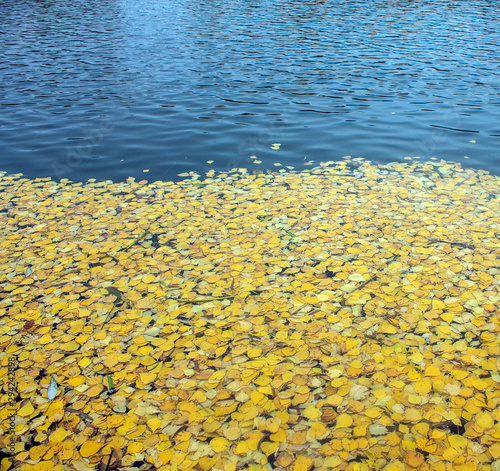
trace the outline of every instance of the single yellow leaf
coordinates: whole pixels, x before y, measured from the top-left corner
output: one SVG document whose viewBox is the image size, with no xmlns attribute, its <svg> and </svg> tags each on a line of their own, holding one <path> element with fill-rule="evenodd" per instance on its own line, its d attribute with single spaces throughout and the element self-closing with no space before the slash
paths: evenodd
<svg viewBox="0 0 500 471">
<path fill-rule="evenodd" d="M 80 454 L 83 458 L 87 458 L 93 455 L 99 451 L 104 445 L 104 443 L 102 443 L 90 440 L 87 440 L 81 445 L 80 450 Z"/>
<path fill-rule="evenodd" d="M 280 466 L 284 468 L 286 468 L 293 462 L 293 458 L 290 454 L 285 451 L 280 453 L 279 453 L 277 457 L 277 461 Z"/>
<path fill-rule="evenodd" d="M 95 397 L 99 395 L 103 390 L 104 389 L 103 385 L 99 384 L 97 384 L 86 390 L 84 394 L 90 397 Z"/>
<path fill-rule="evenodd" d="M 75 341 L 71 341 L 69 342 L 64 343 L 59 347 L 64 351 L 73 351 L 77 350 L 81 347 L 79 343 Z"/>
<path fill-rule="evenodd" d="M 420 453 L 413 450 L 407 450 L 406 453 L 406 461 L 411 467 L 418 468 L 423 462 L 425 458 L 424 458 L 423 454 Z"/>
<path fill-rule="evenodd" d="M 320 417 L 321 417 L 322 413 L 319 409 L 314 406 L 309 406 L 304 410 L 303 415 L 305 417 L 311 420 L 314 420 Z"/>
<path fill-rule="evenodd" d="M 345 413 L 341 413 L 337 418 L 335 428 L 344 428 L 351 427 L 353 423 L 353 419 L 351 415 Z"/>
<path fill-rule="evenodd" d="M 291 466 L 291 471 L 308 471 L 313 465 L 313 459 L 305 456 L 303 455 L 299 455 L 295 460 Z"/>
<path fill-rule="evenodd" d="M 145 373 L 141 373 L 139 376 L 140 381 L 145 385 L 149 384 L 155 380 L 157 376 L 157 374 L 156 373 L 146 372 Z"/>
<path fill-rule="evenodd" d="M 413 384 L 414 389 L 417 394 L 422 395 L 427 395 L 432 389 L 432 385 L 430 381 L 422 380 L 423 381 L 418 381 L 414 383 Z"/>
<path fill-rule="evenodd" d="M 123 424 L 125 421 L 125 417 L 121 415 L 115 414 L 114 414 L 107 417 L 106 422 L 107 426 L 111 428 L 116 428 Z"/>
<path fill-rule="evenodd" d="M 327 433 L 328 431 L 327 427 L 323 424 L 319 422 L 316 422 L 312 424 L 312 425 L 309 429 L 309 435 L 314 438 L 317 438 L 321 437 Z"/>
<path fill-rule="evenodd" d="M 500 459 L 500 442 L 497 442 L 489 446 L 489 452 L 495 460 L 498 459 Z"/>
<path fill-rule="evenodd" d="M 61 442 L 68 436 L 69 432 L 62 428 L 59 428 L 51 434 L 49 438 L 49 441 L 55 443 L 59 443 Z"/>
<path fill-rule="evenodd" d="M 425 373 L 424 371 L 425 376 L 429 376 L 432 377 L 440 376 L 441 373 L 439 368 L 433 365 L 427 365 L 425 368 Z"/>
<path fill-rule="evenodd" d="M 287 441 L 287 433 L 283 428 L 279 428 L 279 430 L 275 433 L 271 434 L 270 437 L 271 441 L 276 442 L 283 442 L 283 443 Z"/>
<path fill-rule="evenodd" d="M 453 435 L 449 435 L 448 440 L 450 445 L 457 450 L 461 452 L 467 447 L 468 442 L 467 438 L 459 435 L 451 434 Z"/>
<path fill-rule="evenodd" d="M 92 362 L 89 357 L 83 357 L 78 363 L 78 364 L 81 368 L 85 368 L 91 364 Z"/>
<path fill-rule="evenodd" d="M 30 401 L 21 408 L 17 411 L 17 415 L 22 416 L 20 417 L 25 417 L 29 416 L 34 412 L 34 408 Z"/>
<path fill-rule="evenodd" d="M 263 453 L 267 456 L 268 456 L 275 453 L 278 449 L 280 445 L 279 442 L 270 442 L 266 441 L 261 444 L 260 448 Z"/>
<path fill-rule="evenodd" d="M 223 430 L 222 431 L 223 434 L 227 439 L 232 441 L 240 439 L 241 435 L 241 430 L 237 423 L 231 423 L 229 427 L 227 429 Z"/>
<path fill-rule="evenodd" d="M 213 451 L 217 453 L 220 453 L 226 451 L 231 445 L 230 441 L 223 437 L 219 437 L 212 439 L 210 442 L 210 447 L 211 445 Z"/>
<path fill-rule="evenodd" d="M 364 412 L 365 415 L 369 417 L 374 419 L 377 418 L 381 416 L 384 410 L 376 406 L 370 406 L 372 407 L 368 407 Z"/>
<path fill-rule="evenodd" d="M 152 283 L 156 279 L 154 275 L 150 274 L 148 275 L 142 279 L 142 283 L 143 282 L 147 284 Z"/>
<path fill-rule="evenodd" d="M 492 428 L 494 425 L 495 421 L 493 417 L 489 412 L 485 411 L 481 411 L 476 414 L 475 419 L 475 424 L 484 430 Z"/>
</svg>

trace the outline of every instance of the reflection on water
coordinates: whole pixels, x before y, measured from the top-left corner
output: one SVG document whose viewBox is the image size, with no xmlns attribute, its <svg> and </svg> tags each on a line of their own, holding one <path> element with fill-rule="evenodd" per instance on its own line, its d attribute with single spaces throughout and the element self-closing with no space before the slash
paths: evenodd
<svg viewBox="0 0 500 471">
<path fill-rule="evenodd" d="M 348 1 L 287 2 L 189 1 L 134 1 L 74 2 L 8 0 L 2 5 L 0 58 L 2 64 L 0 137 L 3 149 L 1 167 L 11 172 L 83 179 L 94 177 L 120 179 L 148 170 L 164 180 L 186 170 L 207 170 L 206 160 L 214 160 L 213 168 L 221 170 L 252 165 L 250 155 L 257 155 L 266 169 L 276 161 L 299 168 L 307 160 L 332 160 L 348 153 L 387 162 L 411 155 L 446 157 L 499 173 L 500 38 L 498 9 L 494 3 L 484 0 L 466 2 Z M 273 142 L 283 143 L 278 152 L 269 148 Z"/>
</svg>

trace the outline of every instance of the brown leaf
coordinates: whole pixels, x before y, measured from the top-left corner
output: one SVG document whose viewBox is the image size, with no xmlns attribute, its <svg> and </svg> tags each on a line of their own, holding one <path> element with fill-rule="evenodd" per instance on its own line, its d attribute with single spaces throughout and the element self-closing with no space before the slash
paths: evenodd
<svg viewBox="0 0 500 471">
<path fill-rule="evenodd" d="M 332 408 L 323 408 L 322 411 L 321 421 L 327 423 L 333 422 L 338 417 L 338 413 Z"/>
</svg>

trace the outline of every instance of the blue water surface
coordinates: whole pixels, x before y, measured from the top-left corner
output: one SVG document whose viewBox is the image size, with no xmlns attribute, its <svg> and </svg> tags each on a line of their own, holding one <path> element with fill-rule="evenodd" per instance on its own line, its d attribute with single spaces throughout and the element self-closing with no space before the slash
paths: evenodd
<svg viewBox="0 0 500 471">
<path fill-rule="evenodd" d="M 276 169 L 274 162 L 300 169 L 307 163 L 341 159 L 345 154 L 385 163 L 403 160 L 405 156 L 437 157 L 460 162 L 466 167 L 484 168 L 500 176 L 500 10 L 496 1 L 482 0 L 459 1 L 359 0 L 182 0 L 2 0 L 0 7 L 0 146 L 0 170 L 36 177 L 68 178 L 79 182 L 90 178 L 120 180 L 130 176 L 152 180 L 178 179 L 177 174 L 189 171 L 226 171 L 234 167 Z M 270 148 L 280 142 L 279 150 Z"/>
</svg>

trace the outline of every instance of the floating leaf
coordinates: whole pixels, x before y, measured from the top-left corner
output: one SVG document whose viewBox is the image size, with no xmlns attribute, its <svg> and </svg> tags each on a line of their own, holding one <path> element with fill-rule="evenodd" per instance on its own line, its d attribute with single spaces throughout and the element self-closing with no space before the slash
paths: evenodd
<svg viewBox="0 0 500 471">
<path fill-rule="evenodd" d="M 210 441 L 210 447 L 211 445 L 213 451 L 217 453 L 220 453 L 225 451 L 229 448 L 230 444 L 230 443 L 227 439 L 222 437 L 217 437 L 219 438 L 215 438 Z"/>
<path fill-rule="evenodd" d="M 27 417 L 34 413 L 35 410 L 31 402 L 29 402 L 26 404 L 17 411 L 17 415 L 18 415 L 21 417 Z"/>
<path fill-rule="evenodd" d="M 79 451 L 81 456 L 85 458 L 92 456 L 101 450 L 101 448 L 105 445 L 102 443 L 91 440 L 86 440 L 81 446 Z"/>
<path fill-rule="evenodd" d="M 58 388 L 57 382 L 55 381 L 54 377 L 52 377 L 49 383 L 47 390 L 47 398 L 51 401 L 55 398 L 57 394 Z"/>
<path fill-rule="evenodd" d="M 351 415 L 347 414 L 340 414 L 337 418 L 335 426 L 335 428 L 342 428 L 351 427 L 353 423 L 353 419 Z"/>
<path fill-rule="evenodd" d="M 234 168 L 220 173 L 211 170 L 203 180 L 194 172 L 185 173 L 186 180 L 174 182 L 55 182 L 0 174 L 0 197 L 4 210 L 0 247 L 3 277 L 0 281 L 0 332 L 4 385 L 16 384 L 14 401 L 9 394 L 0 411 L 7 424 L 15 411 L 15 435 L 29 447 L 19 459 L 38 469 L 126 468 L 147 460 L 155 468 L 224 469 L 275 467 L 298 470 L 311 468 L 422 469 L 441 465 L 494 467 L 500 457 L 498 421 L 498 288 L 498 179 L 491 175 L 433 159 L 377 165 L 348 157 L 294 173 L 279 165 L 276 171 Z M 64 378 L 64 396 L 47 387 L 49 402 L 40 397 L 40 376 Z M 37 267 L 35 280 L 26 267 Z"/>
</svg>

